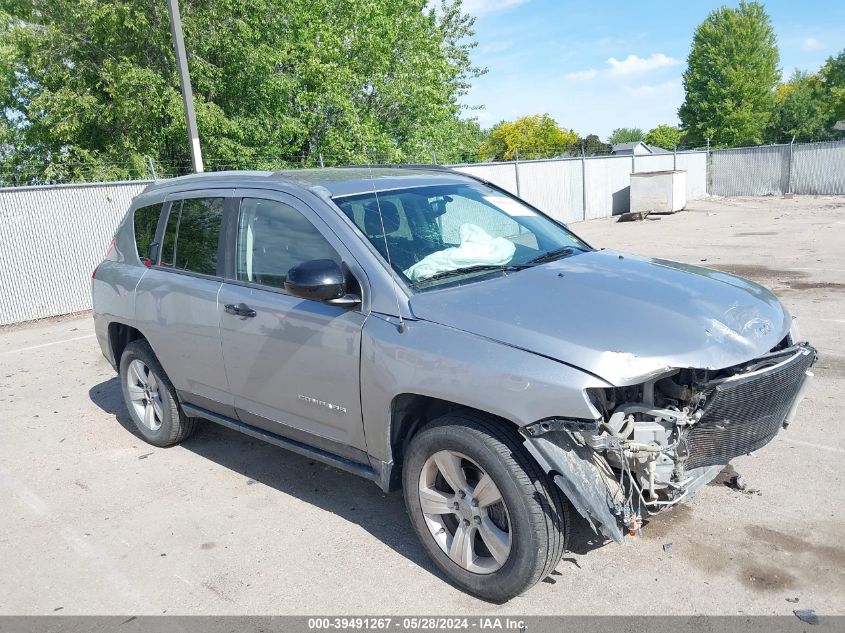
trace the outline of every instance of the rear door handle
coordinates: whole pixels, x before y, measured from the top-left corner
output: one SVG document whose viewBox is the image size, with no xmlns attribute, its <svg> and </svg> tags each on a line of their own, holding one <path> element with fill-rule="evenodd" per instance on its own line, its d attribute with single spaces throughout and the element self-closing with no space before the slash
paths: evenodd
<svg viewBox="0 0 845 633">
<path fill-rule="evenodd" d="M 246 317 L 256 317 L 256 311 L 244 303 L 240 303 L 238 304 L 226 304 L 224 308 L 227 313 L 239 316 Z"/>
</svg>

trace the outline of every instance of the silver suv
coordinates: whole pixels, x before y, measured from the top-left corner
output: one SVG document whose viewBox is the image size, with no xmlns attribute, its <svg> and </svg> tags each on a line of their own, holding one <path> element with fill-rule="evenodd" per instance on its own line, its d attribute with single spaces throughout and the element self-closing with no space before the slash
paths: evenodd
<svg viewBox="0 0 845 633">
<path fill-rule="evenodd" d="M 566 546 L 571 506 L 603 537 L 620 542 L 655 514 L 685 500 L 733 458 L 763 447 L 792 419 L 816 352 L 799 338 L 787 310 L 768 290 L 728 273 L 592 248 L 560 223 L 490 183 L 445 169 L 408 166 L 203 174 L 154 183 L 135 199 L 93 281 L 94 317 L 101 350 L 119 373 L 126 404 L 140 434 L 151 444 L 168 447 L 189 437 L 199 419 L 210 420 L 372 480 L 386 491 L 402 486 L 411 523 L 434 562 L 457 586 L 490 601 L 505 601 L 530 587 L 555 569 Z"/>
</svg>

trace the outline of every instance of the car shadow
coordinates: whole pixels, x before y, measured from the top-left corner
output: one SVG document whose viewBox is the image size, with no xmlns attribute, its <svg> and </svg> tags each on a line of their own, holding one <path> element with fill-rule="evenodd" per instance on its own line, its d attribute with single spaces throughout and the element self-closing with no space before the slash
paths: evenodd
<svg viewBox="0 0 845 633">
<path fill-rule="evenodd" d="M 432 562 L 419 542 L 407 516 L 402 495 L 398 493 L 385 494 L 372 482 L 319 462 L 272 445 L 211 422 L 205 422 L 198 427 L 197 432 L 179 446 L 246 477 L 247 485 L 259 483 L 316 506 L 358 525 L 383 543 L 415 564 L 444 580 L 448 581 Z M 98 407 L 115 418 L 128 432 L 141 439 L 124 403 L 119 379 L 114 377 L 89 389 L 89 397 Z M 584 555 L 603 545 L 602 539 L 596 536 L 583 518 L 572 509 L 570 516 L 570 543 L 560 567 L 568 563 L 580 567 L 571 554 Z"/>
</svg>

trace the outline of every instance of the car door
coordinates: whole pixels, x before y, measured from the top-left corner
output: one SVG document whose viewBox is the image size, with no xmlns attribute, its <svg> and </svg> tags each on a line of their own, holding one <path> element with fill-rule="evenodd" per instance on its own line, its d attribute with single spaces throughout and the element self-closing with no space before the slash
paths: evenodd
<svg viewBox="0 0 845 633">
<path fill-rule="evenodd" d="M 314 211 L 293 196 L 274 192 L 241 192 L 236 228 L 232 226 L 229 247 L 232 262 L 218 297 L 223 357 L 236 411 L 241 421 L 350 459 L 366 461 L 359 384 L 359 355 L 365 314 L 361 306 L 350 308 L 295 297 L 285 292 L 284 281 L 289 268 L 312 259 L 333 259 L 348 266 L 352 261 L 350 253 Z M 349 274 L 350 281 L 360 293 L 360 280 Z"/>
<path fill-rule="evenodd" d="M 220 343 L 217 295 L 222 285 L 223 267 L 220 255 L 223 241 L 224 211 L 227 205 L 234 203 L 230 189 L 181 193 L 169 197 L 157 232 L 158 252 L 136 289 L 135 311 L 139 329 L 143 332 L 182 400 L 221 415 L 235 416 L 233 399 L 229 391 Z"/>
</svg>

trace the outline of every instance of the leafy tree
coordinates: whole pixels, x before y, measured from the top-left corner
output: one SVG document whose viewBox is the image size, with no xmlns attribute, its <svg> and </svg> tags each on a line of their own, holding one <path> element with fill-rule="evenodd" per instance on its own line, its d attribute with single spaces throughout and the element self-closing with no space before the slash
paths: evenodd
<svg viewBox="0 0 845 633">
<path fill-rule="evenodd" d="M 602 142 L 598 136 L 594 134 L 589 134 L 584 138 L 579 140 L 579 148 L 583 147 L 585 155 L 589 156 L 602 155 L 608 155 L 612 151 L 612 147 L 610 144 Z"/>
<path fill-rule="evenodd" d="M 554 119 L 547 114 L 538 114 L 522 117 L 512 122 L 500 122 L 491 128 L 489 137 L 479 148 L 479 158 L 486 159 L 513 160 L 518 150 L 520 158 L 528 159 L 552 157 L 563 153 L 578 144 L 578 136 L 574 131 L 561 128 Z"/>
<path fill-rule="evenodd" d="M 646 135 L 644 139 L 645 143 L 668 150 L 672 150 L 679 145 L 681 137 L 681 131 L 675 126 L 662 124 L 650 130 Z"/>
<path fill-rule="evenodd" d="M 829 58 L 820 70 L 819 74 L 827 110 L 829 114 L 828 123 L 830 129 L 837 121 L 845 120 L 845 49 L 836 56 Z"/>
<path fill-rule="evenodd" d="M 432 147 L 440 147 L 440 153 L 435 153 L 435 157 L 438 163 L 470 163 L 478 161 L 479 149 L 488 138 L 488 133 L 482 129 L 476 119 L 456 119 L 442 127 L 443 137 L 438 141 L 432 140 Z M 428 157 L 423 156 L 423 162 L 428 162 Z"/>
<path fill-rule="evenodd" d="M 686 97 L 678 113 L 689 144 L 702 145 L 708 137 L 717 146 L 761 143 L 774 107 L 774 88 L 781 76 L 778 67 L 779 57 L 774 30 L 762 4 L 742 0 L 737 8 L 722 7 L 711 12 L 705 21 L 696 28 L 686 70 L 683 76 Z"/>
<path fill-rule="evenodd" d="M 608 139 L 608 143 L 612 145 L 623 143 L 636 142 L 643 141 L 645 136 L 644 132 L 639 128 L 615 128 Z"/>
<path fill-rule="evenodd" d="M 825 97 L 823 84 L 819 75 L 809 74 L 796 70 L 789 81 L 778 86 L 775 93 L 775 105 L 767 132 L 767 140 L 776 143 L 795 138 L 800 141 L 822 140 L 829 136 L 828 126 L 831 113 L 829 109 L 830 105 Z"/>
<path fill-rule="evenodd" d="M 321 153 L 326 163 L 429 159 L 434 151 L 441 161 L 457 159 L 463 149 L 455 144 L 472 129 L 458 117 L 463 109 L 459 102 L 472 78 L 484 71 L 470 64 L 474 20 L 461 10 L 461 0 L 442 0 L 437 8 L 423 0 L 282 0 L 184 0 L 181 7 L 200 138 L 208 168 L 313 165 Z M 0 170 L 20 181 L 131 177 L 145 174 L 144 156 L 153 157 L 161 173 L 178 173 L 190 170 L 189 152 L 165 0 L 4 0 L 0 14 Z"/>
</svg>

